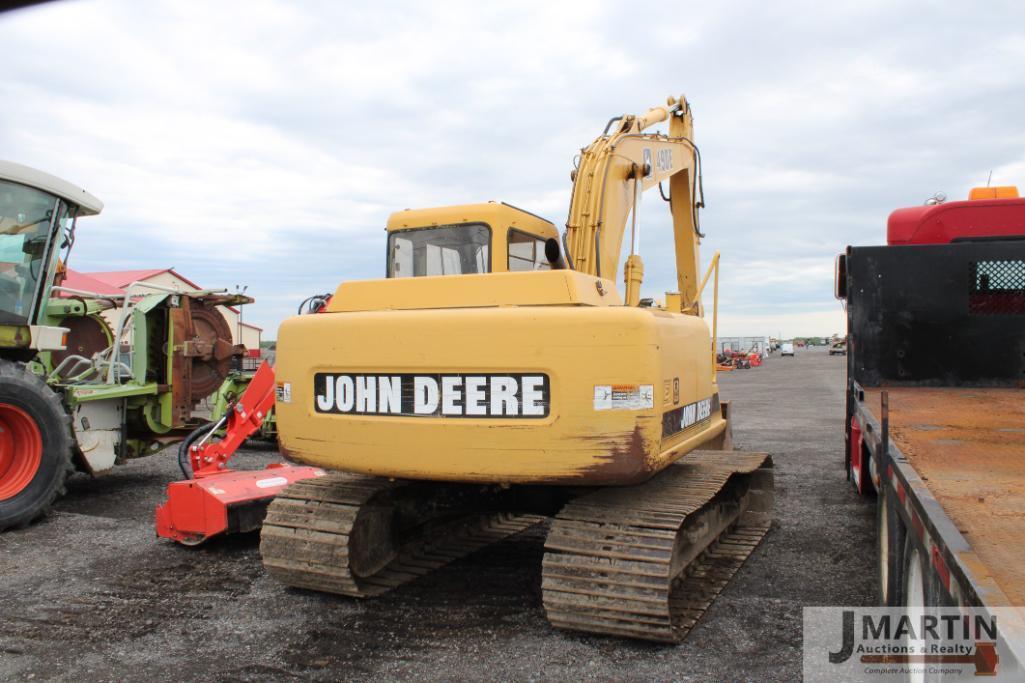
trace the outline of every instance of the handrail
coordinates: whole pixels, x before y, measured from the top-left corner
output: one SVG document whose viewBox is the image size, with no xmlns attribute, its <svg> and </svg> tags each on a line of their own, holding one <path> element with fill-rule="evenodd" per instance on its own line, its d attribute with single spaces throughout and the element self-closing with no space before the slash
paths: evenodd
<svg viewBox="0 0 1025 683">
<path fill-rule="evenodd" d="M 703 291 L 714 271 L 713 296 L 713 315 L 711 336 L 712 348 L 713 376 L 717 371 L 717 322 L 719 268 L 720 252 L 716 251 L 713 256 L 705 275 L 697 290 L 696 301 L 699 302 Z"/>
</svg>

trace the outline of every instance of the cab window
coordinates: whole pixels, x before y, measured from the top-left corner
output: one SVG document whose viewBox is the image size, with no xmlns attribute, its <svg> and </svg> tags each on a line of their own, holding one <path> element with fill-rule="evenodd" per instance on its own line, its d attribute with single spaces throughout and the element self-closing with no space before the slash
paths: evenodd
<svg viewBox="0 0 1025 683">
<path fill-rule="evenodd" d="M 508 268 L 509 272 L 544 270 L 550 269 L 550 265 L 545 255 L 545 242 L 540 238 L 518 230 L 510 229 L 508 235 Z"/>
<path fill-rule="evenodd" d="M 490 256 L 491 230 L 485 223 L 475 223 L 419 228 L 392 232 L 388 239 L 388 277 L 393 278 L 466 274 L 490 272 Z"/>
<path fill-rule="evenodd" d="M 55 211 L 64 206 L 51 194 L 12 182 L 0 181 L 0 324 L 24 325 L 36 322 L 34 313 L 41 296 L 40 292 L 49 286 L 48 257 L 51 252 L 49 247 Z M 64 209 L 60 209 L 57 220 L 62 220 Z"/>
</svg>

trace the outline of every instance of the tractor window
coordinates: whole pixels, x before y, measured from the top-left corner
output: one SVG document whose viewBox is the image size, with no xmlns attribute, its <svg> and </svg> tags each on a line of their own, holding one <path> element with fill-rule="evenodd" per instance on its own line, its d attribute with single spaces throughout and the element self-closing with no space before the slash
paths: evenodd
<svg viewBox="0 0 1025 683">
<path fill-rule="evenodd" d="M 491 230 L 485 223 L 466 224 L 404 230 L 390 233 L 388 241 L 388 278 L 484 273 L 490 272 L 490 254 Z"/>
<path fill-rule="evenodd" d="M 46 255 L 53 213 L 58 204 L 55 196 L 15 183 L 0 180 L 0 324 L 28 324 L 36 321 L 29 320 L 40 284 L 47 271 Z"/>
<path fill-rule="evenodd" d="M 545 270 L 550 269 L 550 264 L 545 255 L 544 240 L 519 230 L 510 229 L 508 235 L 508 268 L 509 272 L 524 271 Z"/>
</svg>

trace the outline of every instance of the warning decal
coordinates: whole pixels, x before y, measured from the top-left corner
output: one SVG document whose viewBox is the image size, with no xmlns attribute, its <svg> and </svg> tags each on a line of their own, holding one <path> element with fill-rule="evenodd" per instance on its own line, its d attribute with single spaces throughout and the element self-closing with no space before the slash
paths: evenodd
<svg viewBox="0 0 1025 683">
<path fill-rule="evenodd" d="M 594 385 L 594 410 L 640 410 L 653 408 L 653 400 L 654 386 L 649 384 L 644 385 L 622 384 L 615 385 Z"/>
<path fill-rule="evenodd" d="M 290 382 L 278 382 L 276 386 L 276 401 L 284 403 L 291 403 L 292 399 L 291 386 Z"/>
</svg>

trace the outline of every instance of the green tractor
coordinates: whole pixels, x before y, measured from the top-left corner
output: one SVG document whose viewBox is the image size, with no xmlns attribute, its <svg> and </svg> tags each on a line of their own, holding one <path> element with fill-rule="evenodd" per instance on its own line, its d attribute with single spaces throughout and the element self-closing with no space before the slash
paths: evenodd
<svg viewBox="0 0 1025 683">
<path fill-rule="evenodd" d="M 0 161 L 0 530 L 27 525 L 44 514 L 56 498 L 64 493 L 66 478 L 76 469 L 96 477 L 128 459 L 150 454 L 181 438 L 214 416 L 207 405 L 215 394 L 214 405 L 224 405 L 221 386 L 244 386 L 244 379 L 232 381 L 232 364 L 243 350 L 233 345 L 230 328 L 217 307 L 252 303 L 251 298 L 218 290 L 165 291 L 152 283 L 131 285 L 122 296 L 75 290 L 60 286 L 79 218 L 99 214 L 103 203 L 84 190 L 54 176 L 13 162 Z"/>
</svg>

